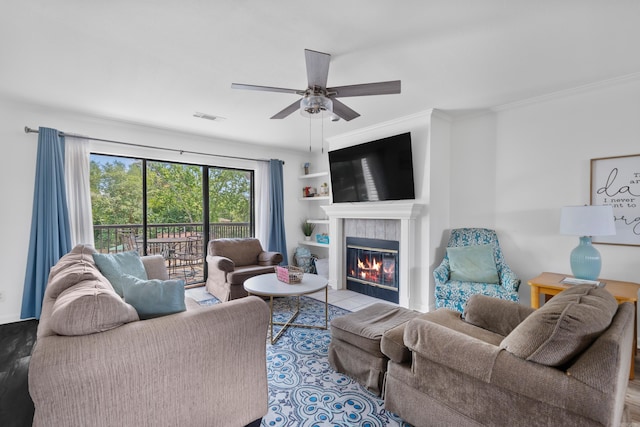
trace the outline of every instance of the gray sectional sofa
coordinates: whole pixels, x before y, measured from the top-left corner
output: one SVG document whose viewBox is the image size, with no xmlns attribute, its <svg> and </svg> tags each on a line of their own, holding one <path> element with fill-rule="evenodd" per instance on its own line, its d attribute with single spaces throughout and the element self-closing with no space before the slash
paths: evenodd
<svg viewBox="0 0 640 427">
<path fill-rule="evenodd" d="M 52 268 L 47 287 L 36 341 L 29 368 L 29 390 L 35 406 L 34 426 L 236 426 L 255 424 L 267 413 L 266 342 L 269 311 L 265 302 L 255 296 L 204 308 L 187 297 L 186 311 L 140 321 L 134 308 L 117 295 L 107 279 L 97 269 L 92 257 L 93 247 L 80 245 L 64 257 Z M 168 279 L 163 258 L 157 257 L 141 257 L 149 279 Z"/>
<path fill-rule="evenodd" d="M 386 332 L 381 341 L 382 352 L 390 358 L 385 386 L 385 408 L 417 427 L 438 425 L 455 426 L 618 426 L 627 421 L 629 415 L 624 406 L 631 359 L 634 327 L 634 306 L 629 303 L 618 304 L 613 296 L 604 289 L 591 286 L 577 286 L 562 292 L 537 310 L 509 301 L 478 295 L 471 296 L 462 317 L 459 312 L 443 308 L 420 315 L 406 323 Z"/>
</svg>

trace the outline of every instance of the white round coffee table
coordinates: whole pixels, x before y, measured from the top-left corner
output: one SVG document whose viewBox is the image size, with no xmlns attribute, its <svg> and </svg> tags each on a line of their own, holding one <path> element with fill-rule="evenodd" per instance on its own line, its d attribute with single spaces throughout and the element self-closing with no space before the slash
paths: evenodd
<svg viewBox="0 0 640 427">
<path fill-rule="evenodd" d="M 244 289 L 251 295 L 256 295 L 265 297 L 269 297 L 271 314 L 270 329 L 271 343 L 274 344 L 283 333 L 288 326 L 324 329 L 328 328 L 328 280 L 324 277 L 313 274 L 305 273 L 300 283 L 289 284 L 279 281 L 275 273 L 254 276 L 248 279 L 244 282 Z M 325 325 L 321 326 L 293 323 L 300 311 L 300 296 L 314 293 L 323 289 L 325 290 Z M 290 297 L 292 296 L 298 297 L 296 310 L 290 318 L 285 322 L 274 322 L 273 317 L 273 297 Z M 283 326 L 274 337 L 273 330 L 273 325 Z"/>
</svg>

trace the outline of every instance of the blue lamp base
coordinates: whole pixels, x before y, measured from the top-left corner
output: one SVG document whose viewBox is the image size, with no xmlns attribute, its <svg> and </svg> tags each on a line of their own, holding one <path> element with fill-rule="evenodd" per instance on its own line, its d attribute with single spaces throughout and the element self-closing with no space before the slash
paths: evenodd
<svg viewBox="0 0 640 427">
<path fill-rule="evenodd" d="M 571 251 L 570 261 L 571 269 L 573 274 L 576 278 L 588 280 L 597 280 L 601 270 L 601 257 L 599 252 L 592 244 L 591 237 L 587 236 L 581 236 L 579 245 Z"/>
</svg>

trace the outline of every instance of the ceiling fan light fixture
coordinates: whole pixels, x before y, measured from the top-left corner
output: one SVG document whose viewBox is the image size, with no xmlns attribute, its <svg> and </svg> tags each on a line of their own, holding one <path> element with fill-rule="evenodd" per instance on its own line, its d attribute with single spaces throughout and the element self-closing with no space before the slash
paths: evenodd
<svg viewBox="0 0 640 427">
<path fill-rule="evenodd" d="M 308 88 L 303 90 L 274 87 L 232 83 L 231 88 L 236 89 L 254 90 L 295 94 L 304 97 L 299 101 L 295 101 L 271 117 L 271 119 L 283 119 L 299 109 L 303 117 L 326 119 L 335 122 L 340 120 L 351 121 L 361 115 L 341 102 L 338 98 L 345 97 L 376 95 L 397 94 L 401 93 L 401 80 L 379 82 L 333 87 L 327 87 L 327 80 L 331 55 L 326 53 L 305 49 L 305 56 Z M 333 111 L 334 103 L 337 113 Z"/>
<path fill-rule="evenodd" d="M 328 98 L 324 96 L 320 95 L 310 95 L 301 99 L 300 104 L 300 111 L 302 116 L 314 118 L 321 118 L 324 116 L 321 113 L 326 111 L 332 113 L 333 111 L 333 102 Z"/>
</svg>

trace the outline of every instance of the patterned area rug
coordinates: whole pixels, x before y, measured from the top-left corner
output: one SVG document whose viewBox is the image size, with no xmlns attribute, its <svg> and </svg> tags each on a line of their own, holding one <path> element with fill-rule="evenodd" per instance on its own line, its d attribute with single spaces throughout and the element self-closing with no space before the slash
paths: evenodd
<svg viewBox="0 0 640 427">
<path fill-rule="evenodd" d="M 270 427 L 361 426 L 365 427 L 386 426 L 410 426 L 395 415 L 384 410 L 382 400 L 370 393 L 351 378 L 336 372 L 329 366 L 327 353 L 330 337 L 329 330 L 289 327 L 273 346 L 267 339 L 267 370 L 269 389 L 269 413 L 263 418 L 262 427 Z M 301 297 L 301 309 L 295 323 L 324 325 L 324 303 L 308 297 Z M 274 313 L 280 313 L 275 320 L 285 322 L 295 309 L 295 298 L 283 298 L 274 300 Z M 218 302 L 202 288 L 188 289 L 187 294 L 203 305 L 211 305 Z M 346 310 L 329 305 L 329 320 L 350 312 Z M 274 327 L 275 334 L 280 328 Z"/>
</svg>

